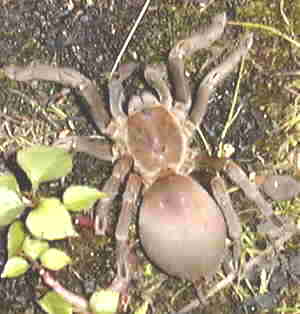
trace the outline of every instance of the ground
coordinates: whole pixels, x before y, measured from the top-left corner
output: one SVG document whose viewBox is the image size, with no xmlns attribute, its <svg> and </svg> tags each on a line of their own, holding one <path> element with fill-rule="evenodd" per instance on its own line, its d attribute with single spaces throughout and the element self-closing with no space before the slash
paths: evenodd
<svg viewBox="0 0 300 314">
<path fill-rule="evenodd" d="M 224 142 L 233 145 L 235 152 L 232 157 L 248 172 L 267 170 L 272 173 L 288 173 L 299 176 L 299 169 L 293 167 L 285 162 L 288 155 L 300 142 L 298 91 L 296 76 L 281 74 L 299 69 L 299 42 L 292 42 L 300 32 L 300 22 L 295 17 L 300 14 L 300 6 L 291 0 L 275 2 L 271 0 L 244 0 L 210 1 L 207 9 L 201 6 L 209 1 L 169 0 L 163 1 L 153 0 L 124 54 L 122 62 L 166 63 L 169 50 L 179 38 L 183 38 L 202 25 L 206 25 L 214 14 L 225 11 L 231 21 L 253 23 L 242 26 L 228 25 L 218 47 L 230 48 L 245 30 L 254 32 L 254 45 L 245 63 L 241 78 L 238 70 L 227 79 L 212 99 L 201 129 L 213 153 L 217 153 L 221 137 L 235 94 L 236 82 L 240 78 L 240 85 L 236 106 L 241 109 L 236 119 L 226 135 Z M 0 12 L 0 67 L 9 64 L 29 64 L 33 62 L 48 63 L 73 67 L 95 81 L 105 97 L 107 78 L 127 36 L 143 5 L 143 0 L 114 1 L 54 0 L 4 0 Z M 45 108 L 37 105 L 62 87 L 44 82 L 20 83 L 9 81 L 0 73 L 0 152 L 5 154 L 34 143 L 51 144 L 58 134 L 97 134 L 96 129 L 84 110 L 84 101 L 73 91 L 64 101 Z M 115 275 L 114 237 L 94 237 L 90 230 L 80 230 L 81 239 L 66 241 L 63 245 L 74 260 L 73 266 L 59 275 L 59 280 L 75 292 L 88 296 L 95 288 L 107 286 Z M 145 264 L 141 282 L 133 285 L 128 313 L 132 313 L 149 298 L 152 302 L 152 313 L 167 313 L 177 310 L 196 297 L 189 283 L 170 278 L 152 293 L 159 271 L 152 267 L 149 276 L 145 271 L 149 266 L 138 246 L 137 253 Z M 21 278 L 0 280 L 1 313 L 43 313 L 34 301 L 48 290 L 41 282 L 37 274 L 31 271 Z M 111 168 L 105 163 L 83 155 L 76 155 L 73 174 L 68 176 L 64 184 L 81 183 L 101 187 L 110 174 Z M 259 286 L 246 286 L 242 284 L 222 291 L 212 298 L 210 305 L 201 313 L 233 313 L 244 300 L 259 293 Z M 243 235 L 243 256 L 250 257 L 253 247 L 262 239 L 254 237 L 255 216 L 252 205 L 238 192 L 233 194 L 235 208 L 239 211 L 242 221 L 247 222 Z M 289 313 L 296 313 L 300 306 L 300 295 L 293 289 L 284 288 L 278 306 L 279 313 L 287 313 L 286 308 L 290 307 Z M 192 81 L 192 87 L 198 84 L 206 70 L 198 71 L 211 53 L 201 52 L 191 60 L 187 60 L 187 71 Z M 295 218 L 299 217 L 299 201 L 277 203 L 278 214 L 283 213 Z M 134 77 L 128 81 L 127 96 L 132 94 L 137 87 L 141 87 L 140 77 Z M 286 255 L 299 251 L 299 238 L 295 238 L 286 245 Z M 5 230 L 1 230 L 0 267 L 5 263 Z M 45 194 L 61 193 L 61 184 L 44 185 Z M 119 207 L 119 199 L 111 216 L 116 220 Z M 266 30 L 261 29 L 262 23 L 273 28 Z M 196 143 L 204 147 L 202 140 L 197 138 Z"/>
</svg>

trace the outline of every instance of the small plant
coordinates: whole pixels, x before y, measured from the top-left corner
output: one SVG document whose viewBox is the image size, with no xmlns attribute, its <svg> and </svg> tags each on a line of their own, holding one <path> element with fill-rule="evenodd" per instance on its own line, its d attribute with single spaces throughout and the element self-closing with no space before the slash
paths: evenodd
<svg viewBox="0 0 300 314">
<path fill-rule="evenodd" d="M 22 192 L 15 176 L 9 173 L 0 175 L 0 227 L 9 226 L 7 237 L 7 252 L 8 258 L 0 278 L 11 278 L 21 276 L 31 267 L 39 272 L 45 283 L 54 290 L 47 293 L 38 303 L 49 314 L 71 314 L 74 310 L 86 313 L 116 313 L 120 296 L 116 291 L 102 290 L 93 293 L 89 302 L 67 290 L 54 279 L 49 271 L 59 271 L 73 261 L 64 251 L 51 247 L 50 241 L 79 236 L 74 228 L 70 212 L 77 212 L 90 209 L 96 201 L 106 196 L 105 194 L 92 187 L 78 185 L 69 187 L 64 191 L 62 199 L 54 197 L 40 197 L 38 191 L 41 183 L 58 179 L 64 177 L 72 171 L 72 156 L 66 150 L 56 147 L 34 146 L 17 152 L 17 162 L 27 175 L 32 185 L 31 193 Z M 24 211 L 29 208 L 29 213 L 25 216 Z"/>
</svg>

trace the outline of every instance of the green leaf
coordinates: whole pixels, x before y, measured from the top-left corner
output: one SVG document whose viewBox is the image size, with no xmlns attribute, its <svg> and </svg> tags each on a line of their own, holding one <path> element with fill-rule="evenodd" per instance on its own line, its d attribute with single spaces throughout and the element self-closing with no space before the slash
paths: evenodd
<svg viewBox="0 0 300 314">
<path fill-rule="evenodd" d="M 22 275 L 29 269 L 30 265 L 24 258 L 16 256 L 9 259 L 8 259 L 6 263 L 3 271 L 1 275 L 1 278 L 11 278 L 16 277 Z"/>
<path fill-rule="evenodd" d="M 98 189 L 86 186 L 81 186 L 77 185 L 79 186 L 71 186 L 67 188 L 63 195 L 63 202 L 67 209 L 71 211 L 80 211 L 84 209 L 88 210 L 89 209 L 93 206 L 96 201 L 107 196 L 106 195 L 105 193 L 99 191 Z"/>
<path fill-rule="evenodd" d="M 293 86 L 299 89 L 300 87 L 300 80 L 299 79 L 295 79 L 294 81 L 293 79 L 292 86 Z"/>
<path fill-rule="evenodd" d="M 149 306 L 149 302 L 147 301 L 146 301 L 133 313 L 136 314 L 146 314 L 148 310 Z"/>
<path fill-rule="evenodd" d="M 40 239 L 53 240 L 63 239 L 69 237 L 78 236 L 73 226 L 70 214 L 69 213 L 59 199 L 55 198 L 45 198 L 40 200 L 38 207 L 30 212 L 26 220 L 26 226 L 35 237 Z"/>
<path fill-rule="evenodd" d="M 23 243 L 26 235 L 24 229 L 24 224 L 19 220 L 17 220 L 10 226 L 8 231 L 7 238 L 7 246 L 8 258 L 10 258 L 17 255 L 21 252 Z"/>
<path fill-rule="evenodd" d="M 40 256 L 40 260 L 43 266 L 48 269 L 55 271 L 57 271 L 61 269 L 67 265 L 71 263 L 71 258 L 64 252 L 58 249 L 54 248 L 51 248 L 46 251 Z"/>
<path fill-rule="evenodd" d="M 40 183 L 58 179 L 62 177 L 67 175 L 72 169 L 72 159 L 71 154 L 66 151 L 65 149 L 57 147 L 39 146 L 34 146 L 18 152 L 17 157 L 17 161 L 20 166 L 25 172 L 32 183 L 33 189 L 35 192 Z"/>
<path fill-rule="evenodd" d="M 45 251 L 49 249 L 49 245 L 47 241 L 40 240 L 36 239 L 33 239 L 29 236 L 27 236 L 23 244 L 23 251 L 25 255 L 29 257 L 33 260 L 35 260 L 41 256 Z"/>
<path fill-rule="evenodd" d="M 49 291 L 44 297 L 37 301 L 43 310 L 49 314 L 71 314 L 73 313 L 72 309 L 72 305 L 69 303 L 61 296 L 55 292 L 53 291 Z"/>
<path fill-rule="evenodd" d="M 3 226 L 7 225 L 11 223 L 22 213 L 25 208 L 24 204 L 17 193 L 14 191 L 6 187 L 2 186 L 0 186 L 0 201 L 1 199 L 0 208 L 0 227 Z"/>
<path fill-rule="evenodd" d="M 2 174 L 4 175 L 0 175 L 0 186 L 3 186 L 18 193 L 19 195 L 20 191 L 19 186 L 17 181 L 14 175 L 10 174 Z"/>
<path fill-rule="evenodd" d="M 107 289 L 107 290 L 102 289 L 102 290 L 94 292 L 89 301 L 90 305 L 90 307 L 95 314 L 112 314 L 117 313 L 118 309 L 120 293 L 118 292 Z"/>
</svg>

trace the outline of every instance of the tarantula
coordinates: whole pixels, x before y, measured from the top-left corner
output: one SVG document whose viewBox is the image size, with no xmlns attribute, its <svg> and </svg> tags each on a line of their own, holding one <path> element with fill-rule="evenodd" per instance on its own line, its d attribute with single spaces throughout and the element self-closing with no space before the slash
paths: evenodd
<svg viewBox="0 0 300 314">
<path fill-rule="evenodd" d="M 112 174 L 102 189 L 110 196 L 98 203 L 95 216 L 95 234 L 104 234 L 107 229 L 107 216 L 111 203 L 118 192 L 121 184 L 126 184 L 121 212 L 115 234 L 117 242 L 117 274 L 114 286 L 126 286 L 131 278 L 130 263 L 130 250 L 128 242 L 128 228 L 141 191 L 142 201 L 138 217 L 138 227 L 141 243 L 148 257 L 165 272 L 171 275 L 191 280 L 195 283 L 202 277 L 214 274 L 222 260 L 225 249 L 225 240 L 228 234 L 237 244 L 241 231 L 238 218 L 233 209 L 223 181 L 219 176 L 212 180 L 214 198 L 197 182 L 190 175 L 196 168 L 196 162 L 200 155 L 199 151 L 191 147 L 191 139 L 206 113 L 209 98 L 214 89 L 236 66 L 242 57 L 246 55 L 252 44 L 252 34 L 246 34 L 241 40 L 238 47 L 218 66 L 207 74 L 199 86 L 193 99 L 184 71 L 184 58 L 193 55 L 196 51 L 208 47 L 222 35 L 226 22 L 225 13 L 214 17 L 211 26 L 177 43 L 170 52 L 168 60 L 168 69 L 173 88 L 171 93 L 160 66 L 146 66 L 144 73 L 145 79 L 158 95 L 156 96 L 148 92 L 132 97 L 128 104 L 128 113 L 123 109 L 124 96 L 122 82 L 132 73 L 136 66 L 131 64 L 117 77 L 113 77 L 109 84 L 110 111 L 99 94 L 95 84 L 80 73 L 72 69 L 38 64 L 24 67 L 12 65 L 4 67 L 4 71 L 11 80 L 26 81 L 36 79 L 53 81 L 78 88 L 87 101 L 92 116 L 101 133 L 110 138 L 113 142 L 99 142 L 86 137 L 67 137 L 60 145 L 84 152 L 114 163 Z M 273 224 L 278 223 L 273 214 L 272 207 L 263 197 L 254 183 L 250 182 L 242 169 L 229 159 L 215 159 L 212 163 L 219 169 L 223 169 L 234 183 L 239 185 L 248 197 L 255 202 L 262 212 Z"/>
</svg>

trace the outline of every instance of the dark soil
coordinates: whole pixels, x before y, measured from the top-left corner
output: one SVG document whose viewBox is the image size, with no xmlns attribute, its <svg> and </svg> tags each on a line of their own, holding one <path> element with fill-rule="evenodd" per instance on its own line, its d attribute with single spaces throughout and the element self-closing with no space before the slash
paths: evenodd
<svg viewBox="0 0 300 314">
<path fill-rule="evenodd" d="M 107 99 L 106 79 L 129 32 L 143 5 L 143 0 L 88 1 L 82 0 L 3 0 L 0 12 L 0 67 L 11 63 L 25 65 L 35 62 L 73 67 L 95 81 Z M 292 132 L 284 135 L 280 128 L 281 122 L 287 120 L 289 104 L 294 104 L 295 96 L 284 88 L 292 79 L 275 75 L 282 71 L 292 71 L 297 68 L 297 55 L 292 46 L 281 38 L 255 30 L 254 46 L 245 64 L 245 73 L 242 78 L 237 107 L 242 106 L 242 110 L 227 134 L 225 142 L 230 144 L 236 149 L 232 157 L 248 172 L 265 169 L 272 172 L 279 161 L 274 159 L 279 147 L 288 140 Z M 204 13 L 200 13 L 206 1 L 171 0 L 161 1 L 157 0 L 152 2 L 145 16 L 137 29 L 123 58 L 122 63 L 130 62 L 151 63 L 166 62 L 170 50 L 178 38 L 182 38 L 209 21 L 216 12 L 226 11 L 230 19 L 271 25 L 289 34 L 281 19 L 279 8 L 270 0 L 263 1 L 237 0 L 213 1 Z M 71 134 L 96 134 L 97 130 L 86 111 L 83 101 L 74 90 L 62 103 L 55 104 L 55 108 L 65 113 L 65 118 L 52 108 L 37 106 L 49 95 L 61 90 L 61 86 L 45 82 L 20 83 L 8 80 L 0 73 L 0 151 L 4 156 L 32 143 L 51 144 L 62 131 Z M 72 257 L 74 262 L 71 268 L 60 273 L 58 280 L 72 291 L 88 297 L 96 288 L 107 287 L 115 276 L 115 244 L 113 236 L 95 238 L 90 230 L 79 230 L 81 238 L 53 244 L 63 247 Z M 159 280 L 160 272 L 153 267 L 151 275 L 146 275 L 147 261 L 138 246 L 137 253 L 144 265 L 140 270 L 141 278 L 132 284 L 131 297 L 127 313 L 133 313 L 145 300 L 152 300 L 147 313 L 169 313 L 180 309 L 197 296 L 189 283 L 170 278 L 154 291 L 150 292 Z M 28 271 L 26 275 L 13 279 L 0 279 L 1 314 L 26 313 L 44 313 L 35 302 L 47 291 L 36 272 Z M 237 71 L 228 78 L 211 99 L 208 112 L 202 125 L 203 132 L 214 153 L 216 152 L 232 101 L 238 75 Z M 42 186 L 43 193 L 50 195 L 60 195 L 63 188 L 71 183 L 87 184 L 101 187 L 112 171 L 110 165 L 79 153 L 75 158 L 74 170 L 62 185 L 58 183 Z M 242 293 L 230 288 L 211 299 L 210 305 L 200 313 L 245 313 L 244 300 L 259 293 L 259 283 L 255 282 L 251 292 L 246 285 Z M 200 67 L 210 54 L 202 51 L 186 63 L 191 79 L 191 85 L 195 87 L 207 71 L 199 72 Z M 300 304 L 299 292 L 287 289 L 282 293 L 276 290 L 279 297 L 273 307 Z M 231 48 L 242 34 L 242 28 L 229 25 L 218 46 Z M 0 232 L 0 272 L 6 261 L 6 229 Z M 127 81 L 127 97 L 143 84 L 140 73 Z M 239 193 L 233 196 L 235 208 L 239 211 L 254 207 Z M 252 232 L 258 215 L 242 214 L 241 219 L 247 222 L 246 233 Z M 296 255 L 299 250 L 298 238 L 293 240 L 286 255 Z M 291 1 L 285 1 L 290 3 L 286 13 L 297 28 L 293 18 L 296 14 Z M 121 200 L 117 198 L 111 217 L 116 222 Z M 283 286 L 288 287 L 289 281 L 284 281 Z M 270 307 L 267 312 L 272 313 Z"/>
</svg>

